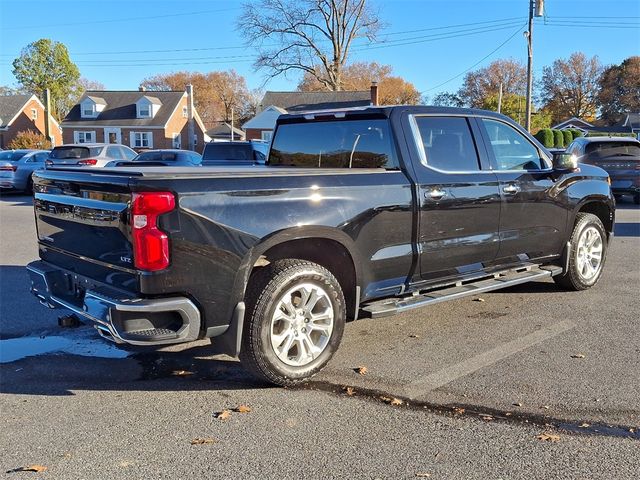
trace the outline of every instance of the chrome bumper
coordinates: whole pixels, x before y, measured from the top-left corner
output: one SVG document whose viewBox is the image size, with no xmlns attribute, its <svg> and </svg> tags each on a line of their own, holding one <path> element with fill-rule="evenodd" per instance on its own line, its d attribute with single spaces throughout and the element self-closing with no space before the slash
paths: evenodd
<svg viewBox="0 0 640 480">
<path fill-rule="evenodd" d="M 65 308 L 93 322 L 102 336 L 117 343 L 123 343 L 135 345 L 154 345 L 180 343 L 196 340 L 200 335 L 201 319 L 199 309 L 186 297 L 172 297 L 157 299 L 144 299 L 131 296 L 102 284 L 94 284 L 94 288 L 79 292 L 70 287 L 79 276 L 43 261 L 35 261 L 26 266 L 31 280 L 31 292 L 39 299 L 40 303 L 50 308 Z M 165 325 L 167 318 L 174 319 L 172 325 Z M 163 322 L 162 326 L 153 323 Z"/>
</svg>

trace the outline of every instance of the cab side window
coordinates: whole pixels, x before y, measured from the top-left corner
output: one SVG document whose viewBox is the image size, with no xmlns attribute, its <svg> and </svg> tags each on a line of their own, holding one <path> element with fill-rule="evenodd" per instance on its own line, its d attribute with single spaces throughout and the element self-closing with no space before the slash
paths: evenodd
<svg viewBox="0 0 640 480">
<path fill-rule="evenodd" d="M 490 142 L 490 146 L 495 157 L 497 170 L 539 170 L 547 167 L 542 162 L 537 148 L 524 136 L 508 124 L 491 119 L 483 118 L 482 122 L 488 135 Z"/>
<path fill-rule="evenodd" d="M 422 148 L 427 166 L 440 170 L 450 172 L 472 172 L 480 170 L 479 159 L 467 118 L 461 117 L 417 116 L 415 122 L 419 133 L 418 148 Z"/>
</svg>

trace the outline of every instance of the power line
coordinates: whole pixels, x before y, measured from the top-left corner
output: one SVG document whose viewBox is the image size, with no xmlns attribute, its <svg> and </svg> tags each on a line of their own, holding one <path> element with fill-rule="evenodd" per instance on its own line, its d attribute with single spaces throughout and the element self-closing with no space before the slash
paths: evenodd
<svg viewBox="0 0 640 480">
<path fill-rule="evenodd" d="M 527 24 L 525 23 L 514 32 L 503 42 L 497 47 L 477 62 L 458 74 L 439 84 L 429 89 L 425 90 L 425 92 L 432 91 L 439 88 L 463 75 L 477 66 L 483 62 L 494 54 L 504 46 L 526 27 Z"/>
<path fill-rule="evenodd" d="M 28 25 L 17 27 L 12 27 L 6 28 L 3 30 L 20 30 L 40 28 L 45 28 L 65 26 L 71 26 L 116 23 L 120 23 L 134 21 L 176 17 L 198 15 L 209 13 L 218 13 L 236 10 L 243 8 L 239 6 L 225 9 L 207 10 L 202 11 L 177 13 L 140 17 L 123 17 L 115 19 L 88 21 L 67 23 L 38 25 Z"/>
</svg>

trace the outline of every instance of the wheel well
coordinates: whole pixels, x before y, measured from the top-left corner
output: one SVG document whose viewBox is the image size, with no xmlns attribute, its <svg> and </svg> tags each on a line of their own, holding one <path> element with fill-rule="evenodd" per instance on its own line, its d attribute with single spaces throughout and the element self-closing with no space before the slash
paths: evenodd
<svg viewBox="0 0 640 480">
<path fill-rule="evenodd" d="M 337 279 L 342 289 L 347 307 L 347 317 L 352 319 L 355 311 L 357 299 L 356 288 L 357 283 L 355 266 L 349 251 L 340 243 L 333 240 L 321 238 L 306 238 L 304 239 L 292 240 L 273 246 L 261 255 L 254 265 L 251 274 L 252 275 L 259 269 L 276 260 L 290 258 L 306 260 L 320 265 L 329 270 Z"/>
<path fill-rule="evenodd" d="M 587 203 L 581 207 L 578 213 L 590 213 L 596 215 L 601 221 L 604 226 L 606 231 L 609 233 L 613 231 L 613 223 L 612 212 L 606 204 L 599 202 L 591 202 Z"/>
</svg>

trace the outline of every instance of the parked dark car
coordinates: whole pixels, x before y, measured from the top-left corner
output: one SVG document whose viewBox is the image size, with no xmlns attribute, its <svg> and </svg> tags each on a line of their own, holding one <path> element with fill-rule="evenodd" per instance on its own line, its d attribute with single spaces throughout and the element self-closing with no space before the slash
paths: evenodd
<svg viewBox="0 0 640 480">
<path fill-rule="evenodd" d="M 630 137 L 578 137 L 570 144 L 566 152 L 575 155 L 580 163 L 594 165 L 603 169 L 609 174 L 612 184 L 612 190 L 617 199 L 625 195 L 632 196 L 636 204 L 640 204 L 640 141 Z"/>
<path fill-rule="evenodd" d="M 173 149 L 166 149 L 162 150 L 152 150 L 141 153 L 135 157 L 130 161 L 114 161 L 104 165 L 107 167 L 115 167 L 156 166 L 200 166 L 202 162 L 202 157 L 199 153 L 187 150 Z"/>
<path fill-rule="evenodd" d="M 155 346 L 212 337 L 215 351 L 239 357 L 252 373 L 280 385 L 296 384 L 321 370 L 339 346 L 346 320 L 361 316 L 384 317 L 419 307 L 549 277 L 566 290 L 587 290 L 600 279 L 614 225 L 615 203 L 605 170 L 591 165 L 578 165 L 570 154 L 551 155 L 520 126 L 499 113 L 439 107 L 393 106 L 279 116 L 265 167 L 98 169 L 51 169 L 34 173 L 35 209 L 40 260 L 29 264 L 33 292 L 44 305 L 67 308 L 93 322 L 104 337 L 120 343 Z"/>
<path fill-rule="evenodd" d="M 49 154 L 49 150 L 10 150 L 0 152 L 0 190 L 5 191 L 18 191 L 31 192 L 32 186 L 31 174 L 38 169 L 44 168 L 45 162 Z"/>
<path fill-rule="evenodd" d="M 46 167 L 57 166 L 103 167 L 114 160 L 125 161 L 132 160 L 137 154 L 130 148 L 124 145 L 116 144 L 84 143 L 82 144 L 67 144 L 59 146 L 53 148 L 46 162 Z"/>
<path fill-rule="evenodd" d="M 203 154 L 203 159 L 202 164 L 205 166 L 228 166 L 251 165 L 264 165 L 266 160 L 269 144 L 261 141 L 235 141 L 233 142 L 210 142 L 206 144 Z"/>
</svg>

